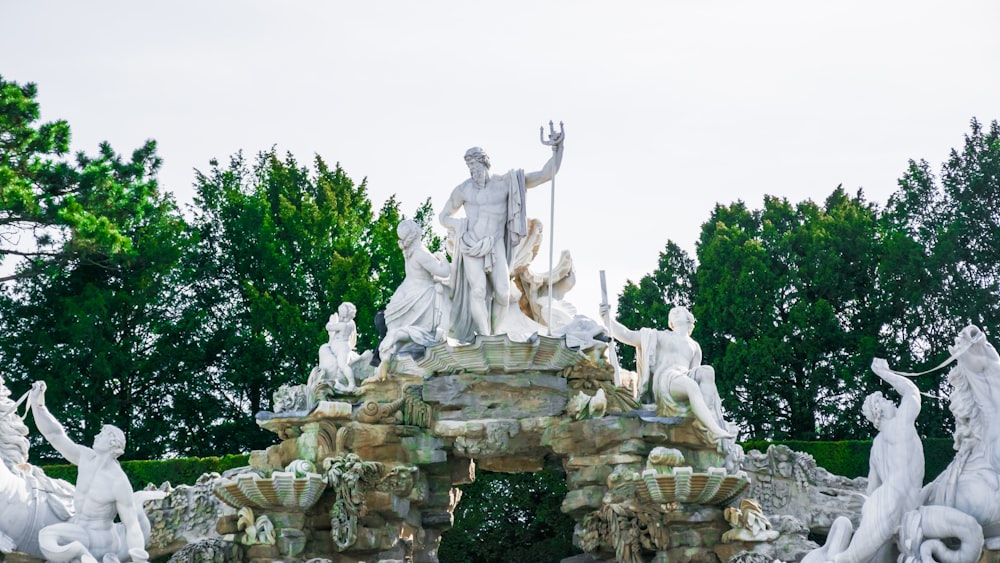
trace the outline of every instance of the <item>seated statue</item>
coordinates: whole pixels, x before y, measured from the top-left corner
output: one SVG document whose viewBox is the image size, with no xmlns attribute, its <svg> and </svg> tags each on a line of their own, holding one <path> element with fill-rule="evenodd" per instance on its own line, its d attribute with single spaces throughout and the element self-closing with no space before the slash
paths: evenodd
<svg viewBox="0 0 1000 563">
<path fill-rule="evenodd" d="M 78 476 L 74 496 L 75 514 L 65 522 L 52 524 L 41 529 L 38 538 L 40 549 L 47 561 L 64 562 L 79 560 L 84 563 L 124 561 L 145 562 L 149 559 L 145 546 L 149 536 L 148 521 L 133 496 L 132 488 L 117 459 L 124 452 L 125 437 L 120 429 L 106 424 L 95 438 L 92 448 L 77 444 L 70 440 L 61 425 L 48 410 L 44 402 L 45 382 L 39 381 L 33 385 L 28 398 L 37 428 L 54 448 L 70 462 L 78 466 Z"/>
<path fill-rule="evenodd" d="M 391 356 L 408 348 L 415 351 L 444 340 L 447 333 L 448 311 L 448 302 L 444 294 L 444 281 L 451 273 L 451 266 L 441 253 L 432 255 L 421 242 L 422 229 L 414 220 L 403 220 L 397 227 L 398 243 L 403 252 L 405 268 L 405 279 L 395 291 L 385 309 L 384 320 L 387 331 L 379 346 L 379 354 L 383 361 L 379 367 L 379 378 L 385 378 L 388 368 L 387 361 Z"/>
<path fill-rule="evenodd" d="M 639 397 L 645 393 L 652 379 L 652 392 L 658 416 L 677 416 L 680 405 L 687 404 L 698 422 L 708 430 L 714 440 L 735 438 L 735 434 L 727 429 L 727 424 L 723 417 L 721 402 L 715 383 L 715 374 L 712 366 L 701 365 L 702 353 L 699 344 L 690 337 L 695 318 L 685 307 L 674 307 L 669 314 L 670 330 L 665 331 L 643 328 L 636 331 L 628 329 L 609 315 L 609 304 L 600 304 L 600 317 L 611 320 L 609 329 L 612 337 L 621 342 L 636 347 L 636 362 L 639 375 Z"/>
<path fill-rule="evenodd" d="M 325 327 L 330 340 L 319 348 L 319 365 L 313 369 L 308 381 L 309 387 L 315 389 L 321 386 L 331 386 L 338 392 L 353 392 L 357 386 L 352 363 L 359 358 L 355 350 L 357 338 L 356 325 L 354 319 L 357 309 L 351 302 L 343 302 L 336 313 L 331 315 Z"/>
</svg>

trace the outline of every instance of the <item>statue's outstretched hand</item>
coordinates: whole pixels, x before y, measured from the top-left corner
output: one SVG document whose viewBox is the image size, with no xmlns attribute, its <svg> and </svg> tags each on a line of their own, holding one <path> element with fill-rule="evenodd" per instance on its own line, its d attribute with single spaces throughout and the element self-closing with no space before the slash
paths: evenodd
<svg viewBox="0 0 1000 563">
<path fill-rule="evenodd" d="M 888 364 L 886 359 L 880 358 L 873 358 L 871 367 L 873 371 L 877 373 L 879 372 L 890 371 Z"/>
<path fill-rule="evenodd" d="M 47 388 L 45 381 L 35 381 L 33 384 L 29 393 L 29 401 L 30 405 L 45 406 L 45 392 Z"/>
</svg>

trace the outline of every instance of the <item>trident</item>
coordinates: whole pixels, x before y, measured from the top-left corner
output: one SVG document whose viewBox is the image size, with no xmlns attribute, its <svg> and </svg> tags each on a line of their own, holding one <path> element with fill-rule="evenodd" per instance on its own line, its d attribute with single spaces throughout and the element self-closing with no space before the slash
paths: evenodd
<svg viewBox="0 0 1000 563">
<path fill-rule="evenodd" d="M 547 329 L 547 335 L 551 337 L 552 321 L 552 316 L 553 282 L 552 278 L 554 250 L 554 213 L 555 179 L 556 174 L 554 170 L 551 179 L 550 212 L 550 236 L 548 284 L 548 308 Z M 559 144 L 564 136 L 563 122 L 560 122 L 560 130 L 557 137 L 553 122 L 550 119 L 549 126 L 550 131 L 548 140 L 545 139 L 544 130 L 544 126 L 540 127 L 540 140 L 543 145 L 552 147 L 554 153 L 557 149 Z"/>
</svg>

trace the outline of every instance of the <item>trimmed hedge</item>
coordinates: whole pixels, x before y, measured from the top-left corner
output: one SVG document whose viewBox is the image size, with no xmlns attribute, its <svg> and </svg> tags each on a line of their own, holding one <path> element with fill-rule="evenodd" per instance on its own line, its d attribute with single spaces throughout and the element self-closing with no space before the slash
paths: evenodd
<svg viewBox="0 0 1000 563">
<path fill-rule="evenodd" d="M 221 473 L 232 468 L 248 465 L 249 456 L 245 454 L 237 454 L 220 457 L 184 458 L 161 460 L 146 460 L 124 461 L 120 464 L 135 490 L 142 490 L 148 483 L 157 486 L 168 481 L 172 486 L 183 485 L 193 485 L 202 474 L 214 472 Z M 77 476 L 77 466 L 70 464 L 42 466 L 45 473 L 50 477 L 63 479 L 75 484 Z"/>
<path fill-rule="evenodd" d="M 869 458 L 872 442 L 868 440 L 864 441 L 814 442 L 789 440 L 790 441 L 750 441 L 743 444 L 745 451 L 756 450 L 765 452 L 770 444 L 784 445 L 794 450 L 812 455 L 818 465 L 834 474 L 852 478 L 860 476 L 867 477 L 869 472 Z M 953 442 L 952 438 L 922 438 L 925 461 L 924 483 L 929 482 L 944 470 L 954 457 Z"/>
</svg>

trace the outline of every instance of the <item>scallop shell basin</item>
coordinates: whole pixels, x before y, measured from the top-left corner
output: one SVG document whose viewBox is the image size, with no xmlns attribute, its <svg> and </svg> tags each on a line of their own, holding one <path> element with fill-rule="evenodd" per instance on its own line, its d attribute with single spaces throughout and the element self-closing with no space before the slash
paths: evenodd
<svg viewBox="0 0 1000 563">
<path fill-rule="evenodd" d="M 644 490 L 641 486 L 638 490 L 639 497 L 645 502 L 667 503 L 674 502 L 689 504 L 720 506 L 727 504 L 741 493 L 749 484 L 749 476 L 741 470 L 733 476 L 721 468 L 709 468 L 707 472 L 693 472 L 690 467 L 682 467 L 673 469 L 673 474 L 661 474 L 648 470 L 643 473 L 642 478 L 646 485 Z"/>
<path fill-rule="evenodd" d="M 237 475 L 234 479 L 220 479 L 213 487 L 213 493 L 223 502 L 236 509 L 247 507 L 257 510 L 298 511 L 305 511 L 316 503 L 325 490 L 326 484 L 321 475 L 308 472 L 305 477 L 296 478 L 293 473 L 276 471 L 268 478 L 250 474 Z"/>
<path fill-rule="evenodd" d="M 539 335 L 525 342 L 512 341 L 506 334 L 489 336 L 477 335 L 474 343 L 455 346 L 445 343 L 436 344 L 427 348 L 424 357 L 417 365 L 429 372 L 441 375 L 463 373 L 479 374 L 527 372 L 558 372 L 568 367 L 575 365 L 586 356 L 578 350 L 567 346 L 565 337 L 551 337 Z"/>
</svg>

